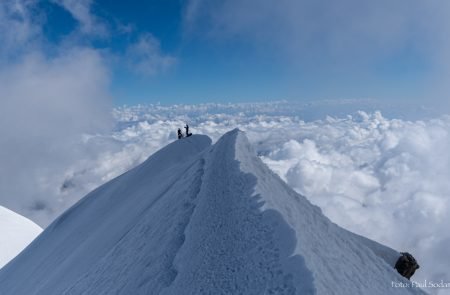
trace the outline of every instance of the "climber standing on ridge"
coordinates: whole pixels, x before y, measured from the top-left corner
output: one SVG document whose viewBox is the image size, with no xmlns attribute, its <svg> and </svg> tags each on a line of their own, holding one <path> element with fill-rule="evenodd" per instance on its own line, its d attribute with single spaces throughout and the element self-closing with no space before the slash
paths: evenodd
<svg viewBox="0 0 450 295">
<path fill-rule="evenodd" d="M 189 127 L 187 123 L 185 127 L 184 127 L 186 130 L 186 137 L 188 137 L 192 135 L 192 133 L 189 133 Z"/>
<path fill-rule="evenodd" d="M 180 128 L 178 128 L 178 139 L 181 139 L 183 136 L 182 132 Z"/>
</svg>

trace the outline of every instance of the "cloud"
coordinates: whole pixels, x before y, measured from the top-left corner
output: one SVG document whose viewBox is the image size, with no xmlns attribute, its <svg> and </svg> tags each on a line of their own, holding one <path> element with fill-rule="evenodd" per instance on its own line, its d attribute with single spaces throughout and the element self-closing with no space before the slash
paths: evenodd
<svg viewBox="0 0 450 295">
<path fill-rule="evenodd" d="M 159 74 L 164 73 L 176 64 L 177 59 L 173 56 L 164 53 L 161 49 L 160 41 L 151 33 L 138 30 L 135 25 L 131 23 L 125 24 L 117 19 L 105 20 L 92 13 L 93 0 L 54 0 L 54 2 L 68 11 L 79 24 L 78 30 L 74 31 L 68 40 L 75 44 L 87 36 L 91 38 L 94 37 L 108 37 L 112 39 L 119 37 L 126 37 L 128 40 L 125 50 L 115 50 L 107 49 L 110 59 L 118 62 L 118 65 L 126 68 L 136 74 L 145 77 L 151 77 Z M 129 42 L 134 39 L 136 39 L 135 42 Z"/>
<path fill-rule="evenodd" d="M 402 46 L 407 42 L 418 43 L 412 45 L 431 47 L 427 44 L 420 44 L 427 38 L 438 41 L 437 36 L 446 34 L 431 32 L 438 26 L 442 25 L 449 13 L 441 10 L 448 6 L 447 1 L 436 1 L 432 3 L 424 3 L 420 1 L 408 1 L 404 0 L 393 3 L 387 0 L 377 1 L 368 1 L 346 0 L 337 2 L 326 0 L 315 1 L 307 0 L 296 1 L 288 0 L 282 0 L 275 3 L 269 0 L 258 1 L 250 0 L 221 2 L 217 1 L 191 0 L 185 10 L 185 24 L 204 30 L 221 38 L 237 38 L 241 37 L 251 42 L 258 40 L 262 42 L 275 43 L 288 50 L 300 50 L 299 55 L 315 47 L 322 48 L 321 53 L 350 55 L 356 52 L 367 56 L 386 52 L 390 53 Z M 437 18 L 430 21 L 430 14 Z M 205 23 L 209 25 L 203 27 Z"/>
<path fill-rule="evenodd" d="M 13 58 L 22 53 L 27 48 L 40 39 L 41 33 L 41 28 L 39 24 L 40 20 L 38 13 L 32 13 L 32 9 L 37 2 L 32 0 L 26 1 L 21 1 L 5 0 L 0 3 L 0 37 L 2 41 L 2 45 L 0 48 L 0 60 L 4 60 L 6 58 Z"/>
<path fill-rule="evenodd" d="M 139 36 L 138 40 L 127 48 L 126 55 L 128 66 L 135 73 L 145 76 L 153 76 L 157 74 L 166 72 L 169 69 L 174 66 L 176 62 L 176 58 L 172 56 L 164 54 L 161 49 L 159 40 L 149 33 L 144 33 Z"/>
<path fill-rule="evenodd" d="M 66 47 L 45 43 L 45 38 L 42 34 L 40 18 L 35 18 L 35 11 L 39 12 L 35 1 L 3 1 L 0 5 L 2 16 L 0 24 L 16 31 L 20 36 L 13 39 L 14 31 L 0 30 L 0 37 L 8 40 L 8 47 L 1 52 L 0 81 L 0 170 L 0 204 L 29 217 L 43 225 L 51 218 L 76 200 L 59 195 L 55 197 L 55 183 L 70 164 L 89 155 L 83 155 L 83 150 L 76 148 L 83 133 L 93 133 L 110 128 L 110 123 L 109 70 L 102 55 L 95 49 L 84 46 L 76 46 Z M 52 48 L 52 55 L 47 55 L 44 49 Z"/>
<path fill-rule="evenodd" d="M 105 33 L 136 34 L 133 30 L 122 28 L 120 23 L 111 26 L 92 12 L 93 1 L 80 1 L 60 0 L 56 2 L 70 12 L 80 25 L 63 37 L 58 44 L 48 40 L 43 29 L 47 15 L 35 0 L 8 0 L 0 2 L 0 38 L 3 42 L 0 51 L 0 147 L 0 204 L 30 218 L 43 227 L 85 194 L 117 172 L 129 167 L 143 158 L 130 158 L 126 155 L 142 155 L 139 149 L 122 150 L 121 141 L 112 137 L 92 136 L 101 133 L 107 134 L 113 128 L 111 97 L 109 90 L 115 61 L 130 58 L 130 64 L 137 72 L 147 75 L 155 75 L 168 69 L 176 59 L 164 54 L 157 39 L 150 34 L 137 32 L 140 37 L 136 43 L 132 43 L 126 52 L 118 52 L 108 48 L 96 49 L 91 42 Z M 119 152 L 119 157 L 110 160 L 109 155 L 117 156 L 114 152 Z M 72 180 L 79 180 L 76 186 Z M 112 166 L 121 168 L 111 170 Z"/>
<path fill-rule="evenodd" d="M 55 3 L 61 6 L 69 12 L 75 20 L 77 20 L 80 26 L 80 32 L 84 34 L 92 35 L 102 37 L 108 36 L 108 30 L 106 24 L 100 20 L 97 16 L 93 14 L 91 10 L 93 2 L 92 0 L 54 0 Z"/>
<path fill-rule="evenodd" d="M 362 49 L 372 51 L 389 50 L 398 46 L 408 38 L 405 34 L 410 15 L 411 5 L 406 7 L 407 1 L 401 1 L 397 4 L 393 4 L 387 1 L 376 2 L 348 0 L 338 2 L 322 0 L 318 1 L 304 0 L 300 1 L 282 0 L 275 4 L 270 0 L 256 1 L 251 0 L 222 2 L 216 1 L 192 0 L 186 8 L 185 20 L 189 26 L 201 26 L 209 33 L 220 38 L 242 38 L 252 42 L 258 41 L 270 44 L 277 43 L 280 49 L 292 51 L 302 50 L 295 55 L 303 54 L 316 46 L 322 53 L 335 54 L 353 52 L 358 52 Z M 203 27 L 205 23 L 209 25 Z"/>
<path fill-rule="evenodd" d="M 393 2 L 388 0 L 372 1 L 347 0 L 341 1 L 319 0 L 281 0 L 276 2 L 269 0 L 240 0 L 222 1 L 190 0 L 185 8 L 184 21 L 187 34 L 198 38 L 216 41 L 220 44 L 232 42 L 252 47 L 253 52 L 257 52 L 268 58 L 284 61 L 284 66 L 294 71 L 302 71 L 306 76 L 317 75 L 324 82 L 327 75 L 343 76 L 350 77 L 352 81 L 363 76 L 367 82 L 378 76 L 382 68 L 395 66 L 398 71 L 392 74 L 393 80 L 420 72 L 423 78 L 419 81 L 425 89 L 423 96 L 430 100 L 446 101 L 448 90 L 448 79 L 450 71 L 450 25 L 450 1 L 412 1 L 402 0 Z M 347 87 L 356 88 L 355 84 Z"/>
<path fill-rule="evenodd" d="M 1 146 L 0 161 L 3 165 L 0 169 L 1 180 L 0 201 L 5 206 L 28 216 L 40 223 L 47 222 L 49 215 L 57 214 L 75 199 L 54 198 L 54 183 L 71 163 L 87 156 L 77 146 L 83 133 L 104 130 L 109 127 L 109 114 L 108 73 L 99 54 L 91 49 L 73 49 L 60 56 L 49 59 L 37 54 L 27 56 L 19 63 L 0 69 L 0 95 L 1 99 L 0 122 Z"/>
<path fill-rule="evenodd" d="M 399 250 L 412 252 L 421 262 L 421 268 L 414 280 L 448 280 L 450 260 L 446 258 L 442 248 L 449 242 L 449 235 L 444 233 L 446 225 L 450 220 L 448 214 L 450 189 L 446 180 L 450 172 L 450 158 L 446 150 L 450 145 L 450 118 L 446 116 L 426 121 L 387 120 L 380 113 L 368 114 L 362 112 L 358 115 L 346 118 L 312 122 L 300 127 L 300 132 L 265 155 L 262 159 L 290 185 L 320 207 L 329 218 L 343 227 L 391 246 Z"/>
</svg>

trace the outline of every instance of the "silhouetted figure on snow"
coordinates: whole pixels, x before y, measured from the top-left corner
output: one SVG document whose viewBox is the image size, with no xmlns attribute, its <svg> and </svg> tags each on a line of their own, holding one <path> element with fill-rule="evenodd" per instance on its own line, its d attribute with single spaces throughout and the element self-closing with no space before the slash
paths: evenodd
<svg viewBox="0 0 450 295">
<path fill-rule="evenodd" d="M 183 136 L 181 129 L 179 127 L 178 132 L 178 139 L 181 139 Z"/>
<path fill-rule="evenodd" d="M 187 123 L 185 127 L 184 127 L 186 130 L 186 137 L 188 137 L 192 135 L 192 133 L 189 133 L 189 127 Z"/>
</svg>

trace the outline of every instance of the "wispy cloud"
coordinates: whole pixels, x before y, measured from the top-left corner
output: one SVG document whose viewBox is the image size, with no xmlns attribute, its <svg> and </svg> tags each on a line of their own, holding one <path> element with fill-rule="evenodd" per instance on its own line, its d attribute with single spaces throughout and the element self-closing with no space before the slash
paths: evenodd
<svg viewBox="0 0 450 295">
<path fill-rule="evenodd" d="M 351 77 L 377 75 L 381 64 L 407 63 L 408 67 L 403 74 L 398 66 L 396 76 L 409 75 L 408 71 L 420 71 L 424 78 L 419 81 L 426 89 L 424 95 L 435 98 L 445 94 L 444 88 L 448 90 L 448 79 L 450 70 L 450 1 L 433 1 L 408 0 L 392 1 L 385 0 L 375 1 L 346 0 L 342 1 L 318 0 L 282 0 L 278 1 L 264 0 L 240 0 L 222 1 L 190 0 L 185 10 L 184 19 L 187 32 L 199 38 L 209 38 L 213 40 L 240 42 L 253 47 L 255 51 L 284 60 L 286 66 L 294 69 L 303 70 L 312 75 L 316 72 L 323 74 L 332 72 Z M 444 74 L 445 80 L 441 78 Z"/>
<path fill-rule="evenodd" d="M 128 67 L 135 73 L 146 76 L 152 76 L 161 73 L 163 73 L 175 65 L 177 60 L 174 56 L 164 54 L 161 49 L 159 40 L 149 33 L 144 33 L 139 36 L 138 40 L 127 48 L 125 58 L 126 56 Z"/>
<path fill-rule="evenodd" d="M 36 4 L 35 0 L 21 1 L 4 0 L 0 4 L 0 37 L 2 44 L 0 47 L 0 56 L 1 60 L 5 61 L 5 59 L 15 57 L 21 54 L 41 38 L 41 28 L 39 14 L 32 11 Z"/>
<path fill-rule="evenodd" d="M 439 11 L 447 7 L 444 1 L 437 1 L 442 5 L 432 4 L 425 4 L 420 1 L 398 1 L 394 3 L 385 0 L 379 1 L 368 1 L 346 0 L 337 2 L 325 0 L 316 1 L 306 0 L 297 1 L 285 0 L 274 2 L 269 0 L 217 1 L 191 0 L 185 11 L 185 20 L 188 25 L 197 27 L 202 33 L 207 32 L 218 38 L 242 38 L 250 42 L 258 41 L 279 46 L 283 52 L 290 51 L 298 57 L 312 49 L 320 49 L 320 54 L 353 56 L 355 52 L 366 58 L 370 56 L 390 53 L 410 42 L 418 46 L 429 46 L 421 43 L 431 32 L 430 23 L 441 21 L 447 14 Z M 438 20 L 429 20 L 430 15 L 436 16 Z"/>
<path fill-rule="evenodd" d="M 92 8 L 93 0 L 54 0 L 54 2 L 60 5 L 70 13 L 74 19 L 78 21 L 80 27 L 79 28 L 81 33 L 91 35 L 97 36 L 104 37 L 108 35 L 108 30 L 105 22 L 100 19 L 94 14 L 92 12 Z"/>
</svg>

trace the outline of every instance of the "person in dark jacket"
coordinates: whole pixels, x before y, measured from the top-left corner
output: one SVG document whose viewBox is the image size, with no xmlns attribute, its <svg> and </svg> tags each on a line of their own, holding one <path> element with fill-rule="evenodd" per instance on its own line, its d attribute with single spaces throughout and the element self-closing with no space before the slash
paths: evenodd
<svg viewBox="0 0 450 295">
<path fill-rule="evenodd" d="M 184 127 L 186 130 L 186 137 L 188 137 L 192 135 L 192 133 L 189 133 L 189 127 L 187 123 L 185 127 Z"/>
<path fill-rule="evenodd" d="M 180 139 L 184 136 L 183 135 L 180 128 L 178 130 L 178 139 Z"/>
</svg>

